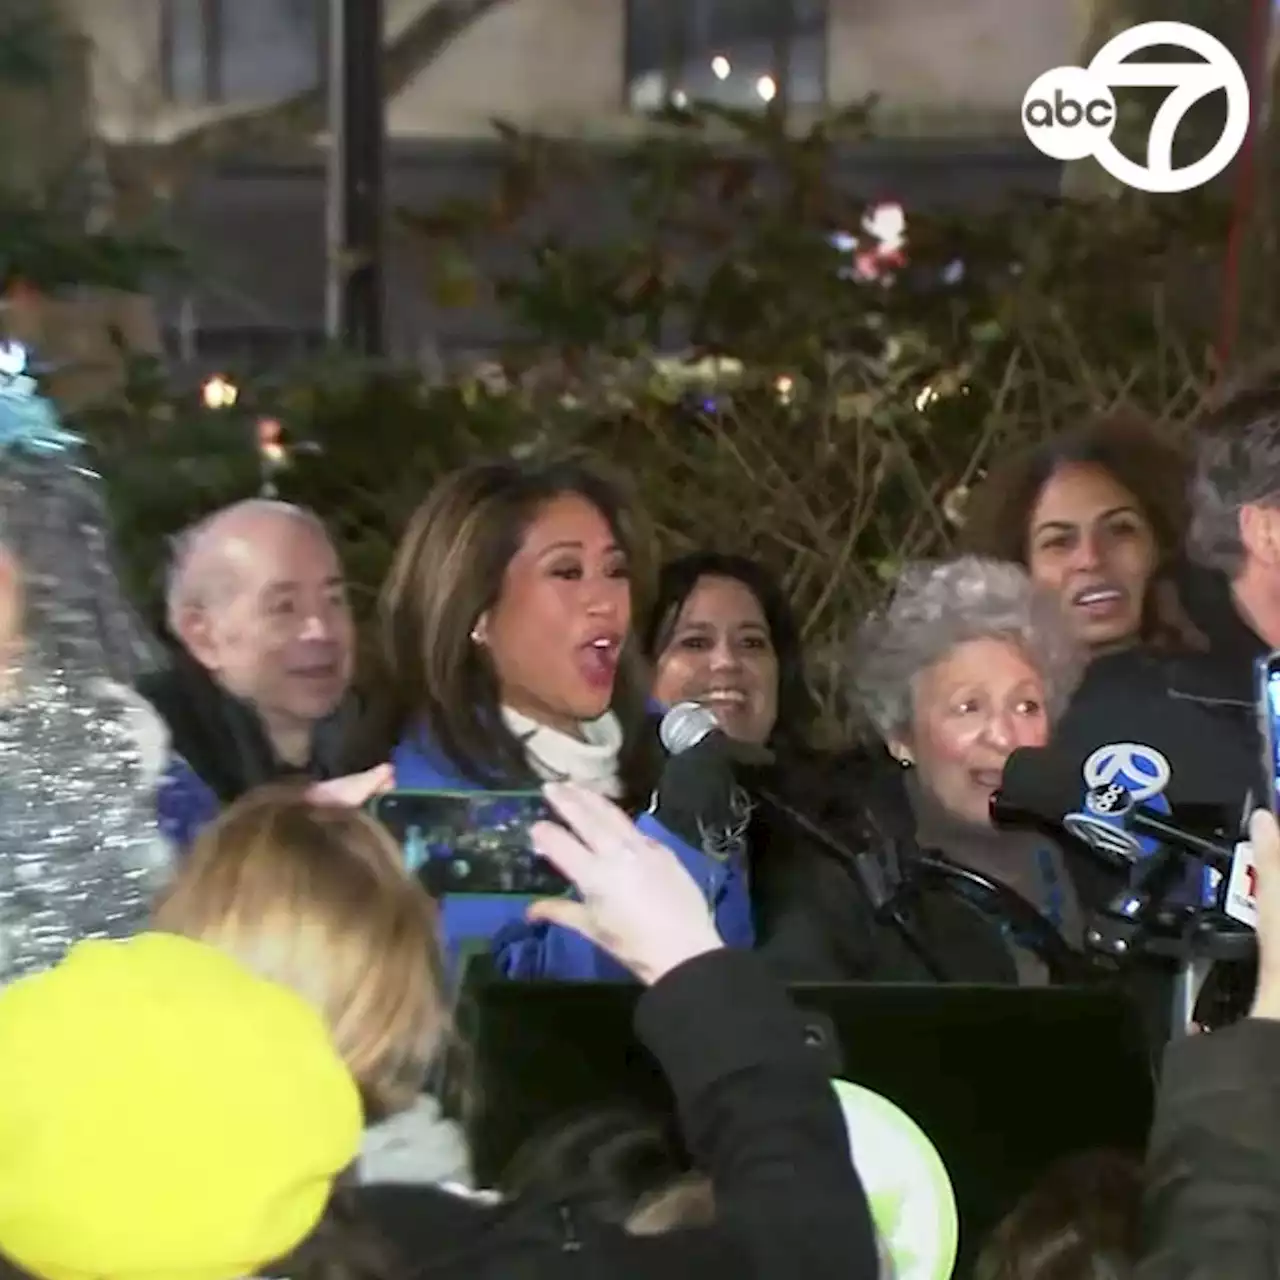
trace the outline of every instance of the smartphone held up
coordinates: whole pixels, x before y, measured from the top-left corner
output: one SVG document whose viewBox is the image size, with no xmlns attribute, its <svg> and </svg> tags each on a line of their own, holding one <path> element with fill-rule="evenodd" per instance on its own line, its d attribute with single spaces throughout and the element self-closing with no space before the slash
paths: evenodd
<svg viewBox="0 0 1280 1280">
<path fill-rule="evenodd" d="M 391 832 L 401 846 L 407 864 L 434 897 L 466 895 L 560 896 L 570 889 L 569 881 L 533 849 L 530 829 L 536 822 L 556 820 L 540 791 L 464 792 L 425 790 L 393 790 L 371 799 L 368 811 Z"/>
</svg>

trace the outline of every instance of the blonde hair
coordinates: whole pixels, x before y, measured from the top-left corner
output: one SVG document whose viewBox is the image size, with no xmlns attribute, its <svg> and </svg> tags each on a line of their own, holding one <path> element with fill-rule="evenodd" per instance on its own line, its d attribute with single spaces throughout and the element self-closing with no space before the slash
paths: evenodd
<svg viewBox="0 0 1280 1280">
<path fill-rule="evenodd" d="M 700 1174 L 690 1174 L 677 1180 L 665 1188 L 642 1199 L 625 1226 L 631 1235 L 646 1236 L 663 1234 L 678 1228 L 711 1226 L 715 1221 L 715 1208 L 713 1186 L 710 1179 Z"/>
<path fill-rule="evenodd" d="M 381 826 L 357 809 L 311 802 L 301 787 L 287 784 L 262 788 L 243 797 L 202 833 L 155 908 L 152 927 L 214 944 L 262 975 L 294 990 L 324 1013 L 338 1051 L 361 1088 L 369 1121 L 411 1106 L 441 1039 L 450 1031 L 433 903 L 418 882 L 405 871 L 399 848 Z"/>
</svg>

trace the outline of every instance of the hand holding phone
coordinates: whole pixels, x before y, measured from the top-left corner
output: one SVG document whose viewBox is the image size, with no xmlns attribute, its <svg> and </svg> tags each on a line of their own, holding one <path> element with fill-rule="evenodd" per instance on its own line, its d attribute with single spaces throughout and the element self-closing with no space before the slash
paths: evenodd
<svg viewBox="0 0 1280 1280">
<path fill-rule="evenodd" d="M 1256 680 L 1255 694 L 1258 729 L 1263 746 L 1263 767 L 1268 795 L 1267 804 L 1273 814 L 1277 813 L 1280 802 L 1280 651 L 1276 651 L 1257 661 L 1255 674 Z"/>
<path fill-rule="evenodd" d="M 399 840 L 407 865 L 434 897 L 469 895 L 561 896 L 571 888 L 567 879 L 535 851 L 529 830 L 534 824 L 555 818 L 541 792 L 464 792 L 393 789 L 371 799 L 368 810 Z"/>
</svg>

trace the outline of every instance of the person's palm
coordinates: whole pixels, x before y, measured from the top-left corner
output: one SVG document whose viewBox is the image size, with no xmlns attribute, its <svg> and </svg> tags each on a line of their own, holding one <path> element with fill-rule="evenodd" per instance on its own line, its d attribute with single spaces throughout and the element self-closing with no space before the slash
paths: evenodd
<svg viewBox="0 0 1280 1280">
<path fill-rule="evenodd" d="M 570 785 L 556 783 L 545 788 L 546 796 L 566 825 L 539 823 L 532 829 L 534 848 L 575 884 L 582 900 L 544 899 L 532 905 L 528 918 L 570 928 L 612 955 L 643 982 L 651 984 L 687 960 L 723 945 L 715 926 L 710 905 L 693 878 L 668 848 L 644 836 L 622 810 L 602 797 Z"/>
</svg>

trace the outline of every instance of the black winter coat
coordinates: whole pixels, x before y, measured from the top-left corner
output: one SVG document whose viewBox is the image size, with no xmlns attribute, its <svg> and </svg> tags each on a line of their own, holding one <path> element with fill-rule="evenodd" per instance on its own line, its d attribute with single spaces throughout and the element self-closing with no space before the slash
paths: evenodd
<svg viewBox="0 0 1280 1280">
<path fill-rule="evenodd" d="M 717 1225 L 680 1230 L 663 1236 L 635 1237 L 564 1204 L 481 1205 L 433 1188 L 390 1186 L 363 1187 L 355 1193 L 359 1212 L 393 1252 L 399 1274 L 453 1280 L 706 1280 L 713 1276 L 751 1276 L 758 1280 L 876 1280 L 878 1255 L 863 1190 L 851 1162 L 845 1125 L 821 1054 L 805 1043 L 804 1018 L 754 954 L 725 950 L 687 962 L 643 995 L 636 1013 L 636 1032 L 661 1065 L 674 1092 L 687 1148 L 696 1164 L 713 1181 Z"/>
</svg>

